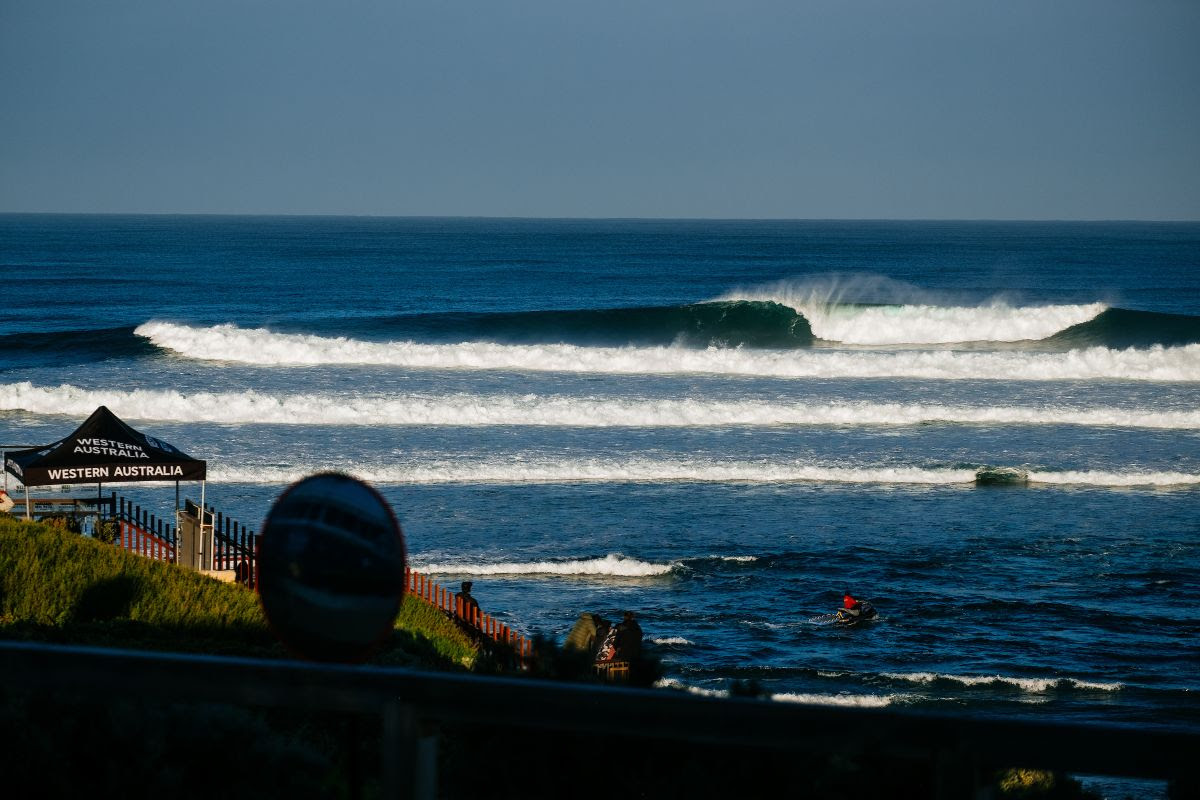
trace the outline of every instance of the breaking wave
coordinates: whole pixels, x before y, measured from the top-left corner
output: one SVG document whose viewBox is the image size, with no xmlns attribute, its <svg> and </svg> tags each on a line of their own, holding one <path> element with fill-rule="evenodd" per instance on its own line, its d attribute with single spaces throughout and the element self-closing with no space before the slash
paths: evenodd
<svg viewBox="0 0 1200 800">
<path fill-rule="evenodd" d="M 1040 678 L 1025 678 L 999 675 L 985 676 L 970 676 L 923 672 L 916 673 L 883 673 L 881 677 L 893 680 L 923 684 L 932 684 L 940 682 L 961 684 L 972 687 L 981 686 L 1013 686 L 1025 692 L 1040 693 L 1056 690 L 1071 689 L 1094 691 L 1120 691 L 1124 685 L 1118 682 L 1102 682 L 1086 681 L 1068 677 Z"/>
<path fill-rule="evenodd" d="M 422 565 L 418 567 L 424 572 L 441 575 L 481 575 L 492 576 L 515 575 L 603 576 L 626 577 L 649 577 L 663 575 L 672 571 L 675 565 L 646 562 L 617 553 L 613 553 L 601 558 L 574 560 L 553 560 L 534 562 L 480 564 L 436 563 Z"/>
<path fill-rule="evenodd" d="M 1073 305 L 1015 306 L 999 303 L 976 306 L 950 306 L 926 304 L 857 304 L 832 301 L 825 290 L 783 285 L 729 294 L 726 299 L 775 303 L 793 308 L 807 320 L 814 336 L 825 341 L 862 345 L 941 344 L 971 342 L 1012 342 L 1040 340 L 1095 318 L 1108 308 L 1100 303 Z"/>
<path fill-rule="evenodd" d="M 743 426 L 904 426 L 934 423 L 989 425 L 1072 425 L 1100 427 L 1200 430 L 1200 411 L 1159 411 L 1147 409 L 1044 407 L 984 407 L 919 404 L 847 402 L 826 404 L 678 399 L 583 398 L 547 395 L 486 395 L 466 394 L 386 396 L 328 394 L 274 395 L 252 391 L 183 393 L 171 390 L 88 390 L 73 386 L 36 387 L 29 382 L 0 384 L 0 411 L 17 410 L 46 415 L 84 416 L 102 404 L 131 419 L 234 424 L 465 426 L 654 427 Z"/>
<path fill-rule="evenodd" d="M 840 693 L 839 694 L 780 693 L 771 695 L 771 700 L 809 705 L 823 705 L 845 707 L 876 708 L 888 706 L 900 702 L 905 702 L 916 699 L 910 696 L 893 694 L 885 695 Z"/>
<path fill-rule="evenodd" d="M 772 284 L 728 293 L 719 299 L 784 306 L 804 316 L 814 336 L 824 341 L 861 345 L 905 345 L 992 342 L 996 343 L 1041 342 L 1066 348 L 1106 347 L 1114 350 L 1132 347 L 1175 346 L 1200 343 L 1200 317 L 1113 308 L 1104 303 L 1014 305 L 1002 299 L 972 304 L 957 304 L 938 294 L 874 275 L 833 275 Z"/>
<path fill-rule="evenodd" d="M 258 466 L 209 465 L 210 483 L 286 484 L 323 469 L 336 469 L 376 484 L 384 485 L 570 483 L 820 483 L 935 486 L 974 485 L 977 468 L 931 468 L 881 465 L 864 467 L 790 462 L 734 461 L 635 458 L 623 459 L 590 458 L 576 459 L 502 459 L 450 461 L 433 458 L 404 464 L 366 465 L 359 462 Z M 1166 487 L 1200 485 L 1200 474 L 1173 472 L 1072 472 L 1030 471 L 1030 484 L 1084 485 L 1102 487 Z"/>
<path fill-rule="evenodd" d="M 785 693 L 771 694 L 770 699 L 774 701 L 810 705 L 868 708 L 877 708 L 918 699 L 908 695 L 897 694 L 885 695 L 840 693 L 836 694 L 814 693 Z M 707 697 L 728 698 L 730 694 L 729 690 L 705 688 L 689 684 L 674 678 L 662 678 L 654 684 L 658 688 L 667 688 L 685 691 L 689 693 Z"/>
<path fill-rule="evenodd" d="M 442 370 L 495 370 L 609 374 L 679 374 L 690 373 L 791 378 L 867 378 L 900 377 L 953 380 L 1081 380 L 1200 381 L 1200 343 L 1180 347 L 1118 350 L 1094 347 L 1058 352 L 948 350 L 884 352 L 820 350 L 755 350 L 721 347 L 582 347 L 568 344 L 512 345 L 483 342 L 428 344 L 410 341 L 378 342 L 241 328 L 227 324 L 205 328 L 162 322 L 148 322 L 135 329 L 156 346 L 187 358 L 271 366 L 297 366 L 359 364 Z"/>
</svg>

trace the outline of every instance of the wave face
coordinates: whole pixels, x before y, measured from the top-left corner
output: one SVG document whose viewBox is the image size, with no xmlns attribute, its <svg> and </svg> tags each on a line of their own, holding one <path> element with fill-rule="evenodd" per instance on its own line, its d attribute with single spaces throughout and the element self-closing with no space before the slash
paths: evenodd
<svg viewBox="0 0 1200 800">
<path fill-rule="evenodd" d="M 739 347 L 785 349 L 810 346 L 814 338 L 806 320 L 795 310 L 770 301 L 729 300 L 671 306 L 510 312 L 441 313 L 399 316 L 381 320 L 373 327 L 380 331 L 421 340 L 448 341 L 488 341 L 511 344 L 542 344 L 565 343 L 587 346 L 640 346 Z"/>
<path fill-rule="evenodd" d="M 1117 350 L 1098 347 L 1064 352 L 966 352 L 945 350 L 928 352 L 757 351 L 735 348 L 632 347 L 628 348 L 584 347 L 569 345 L 506 345 L 483 342 L 437 345 L 408 342 L 376 342 L 239 328 L 232 325 L 194 327 L 163 322 L 148 322 L 135 329 L 155 345 L 187 358 L 268 366 L 381 365 L 418 369 L 459 370 L 494 370 L 610 374 L 706 374 L 792 378 L 876 378 L 899 377 L 942 380 L 1087 380 L 1200 381 L 1200 344 L 1185 347 Z"/>
<path fill-rule="evenodd" d="M 158 353 L 158 349 L 144 338 L 135 335 L 133 326 L 111 328 L 23 333 L 0 335 L 0 368 L 17 368 L 41 366 L 49 363 L 60 365 L 97 362 L 111 359 L 148 357 Z"/>
<path fill-rule="evenodd" d="M 1044 407 L 981 407 L 907 403 L 778 403 L 742 400 L 587 398 L 534 395 L 487 395 L 463 394 L 400 396 L 374 396 L 323 394 L 279 395 L 257 392 L 186 394 L 169 390 L 86 390 L 75 386 L 37 387 L 28 382 L 0 385 L 0 411 L 25 411 L 37 414 L 84 415 L 104 404 L 130 419 L 237 424 L 442 426 L 673 427 L 758 426 L 906 426 L 936 423 L 983 425 L 1057 425 L 1184 430 L 1200 429 L 1200 411 L 1163 411 L 1148 409 Z"/>
<path fill-rule="evenodd" d="M 1050 337 L 1047 343 L 1070 348 L 1100 346 L 1117 349 L 1159 346 L 1182 346 L 1200 343 L 1200 318 L 1185 315 L 1169 314 L 1109 308 L 1091 320 L 1074 325 Z"/>
</svg>

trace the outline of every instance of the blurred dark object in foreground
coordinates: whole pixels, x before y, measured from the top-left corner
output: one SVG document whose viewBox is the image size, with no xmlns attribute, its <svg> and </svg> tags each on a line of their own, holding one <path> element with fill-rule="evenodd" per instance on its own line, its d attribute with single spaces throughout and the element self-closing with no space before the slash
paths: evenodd
<svg viewBox="0 0 1200 800">
<path fill-rule="evenodd" d="M 259 539 L 258 588 L 264 611 L 273 631 L 296 654 L 315 661 L 360 662 L 391 633 L 404 592 L 406 557 L 401 529 L 389 505 L 373 488 L 358 480 L 335 472 L 310 476 L 289 487 L 272 506 Z"/>
<path fill-rule="evenodd" d="M 1200 733 L 799 705 L 744 698 L 717 699 L 676 692 L 377 668 L 0 642 L 5 775 L 24 774 L 24 764 L 43 763 L 46 746 L 59 753 L 53 786 L 71 786 L 91 796 L 143 796 L 137 781 L 142 769 L 162 773 L 146 784 L 172 789 L 172 797 L 211 796 L 211 774 L 221 775 L 221 797 L 261 797 L 264 775 L 275 775 L 266 796 L 308 797 L 319 786 L 326 796 L 434 797 L 629 796 L 637 797 L 760 796 L 775 791 L 820 798 L 976 798 L 1005 767 L 1175 780 L 1175 797 L 1194 788 Z M 221 757 L 225 740 L 246 743 L 222 718 L 250 712 L 212 710 L 210 705 L 266 708 L 245 721 L 255 735 L 253 757 Z M 110 737 L 103 725 L 76 721 L 109 719 L 112 731 L 143 718 L 126 707 L 151 709 L 149 728 Z M 93 741 L 99 758 L 72 758 L 73 747 Z M 75 693 L 60 700 L 46 694 L 66 685 Z M 179 776 L 208 775 L 193 786 Z M 182 711 L 155 711 L 169 702 Z M 304 785 L 291 794 L 293 778 Z"/>
</svg>

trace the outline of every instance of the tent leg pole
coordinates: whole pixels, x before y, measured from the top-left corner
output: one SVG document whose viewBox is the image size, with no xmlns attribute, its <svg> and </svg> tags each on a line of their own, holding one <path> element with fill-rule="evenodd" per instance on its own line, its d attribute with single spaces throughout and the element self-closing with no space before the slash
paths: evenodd
<svg viewBox="0 0 1200 800">
<path fill-rule="evenodd" d="M 206 569 L 208 553 L 205 550 L 205 538 L 204 533 L 206 509 L 206 481 L 202 481 L 201 502 L 199 512 L 200 555 L 200 569 Z"/>
</svg>

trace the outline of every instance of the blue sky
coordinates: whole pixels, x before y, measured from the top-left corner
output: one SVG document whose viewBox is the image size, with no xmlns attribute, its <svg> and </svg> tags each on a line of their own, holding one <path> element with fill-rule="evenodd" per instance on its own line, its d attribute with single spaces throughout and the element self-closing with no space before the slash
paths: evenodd
<svg viewBox="0 0 1200 800">
<path fill-rule="evenodd" d="M 644 0 L 380 1 L 172 0 L 0 0 L 0 211 L 145 212 L 613 217 L 1115 219 L 1200 219 L 1200 3 L 1193 0 L 804 0 L 770 1 Z"/>
</svg>

